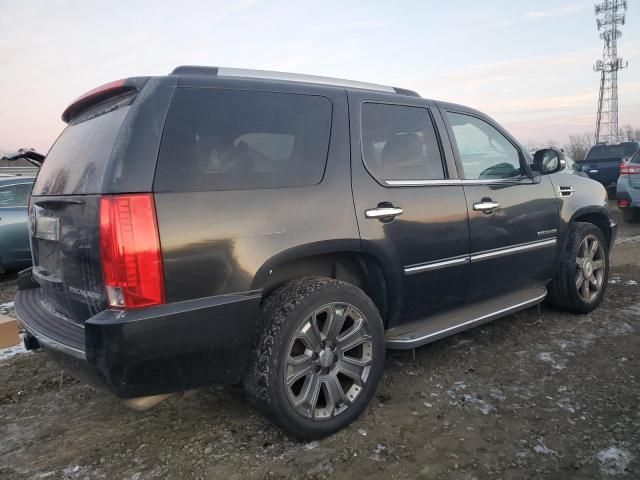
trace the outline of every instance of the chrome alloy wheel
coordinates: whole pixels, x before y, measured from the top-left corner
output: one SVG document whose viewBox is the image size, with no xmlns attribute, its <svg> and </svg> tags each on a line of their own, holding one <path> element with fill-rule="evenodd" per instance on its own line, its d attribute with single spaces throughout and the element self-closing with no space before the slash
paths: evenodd
<svg viewBox="0 0 640 480">
<path fill-rule="evenodd" d="M 593 235 L 587 235 L 582 241 L 578 249 L 576 261 L 576 265 L 575 284 L 579 295 L 583 301 L 590 303 L 595 301 L 603 287 L 605 279 L 605 266 L 606 259 L 604 249 L 597 237 Z"/>
<path fill-rule="evenodd" d="M 284 381 L 288 400 L 299 414 L 312 419 L 329 419 L 345 411 L 358 397 L 366 384 L 373 359 L 373 345 L 367 320 L 361 312 L 352 305 L 345 303 L 330 303 L 317 309 L 302 322 L 288 346 L 284 369 Z"/>
</svg>

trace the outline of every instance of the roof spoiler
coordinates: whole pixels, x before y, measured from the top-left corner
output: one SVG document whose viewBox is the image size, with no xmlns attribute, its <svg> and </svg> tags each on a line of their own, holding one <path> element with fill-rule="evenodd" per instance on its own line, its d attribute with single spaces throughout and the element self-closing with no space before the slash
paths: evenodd
<svg viewBox="0 0 640 480">
<path fill-rule="evenodd" d="M 136 77 L 134 78 L 121 79 L 103 85 L 93 89 L 80 96 L 69 105 L 63 112 L 61 118 L 66 124 L 74 117 L 88 108 L 102 101 L 114 96 L 130 92 L 135 92 L 139 91 L 149 77 Z"/>
</svg>

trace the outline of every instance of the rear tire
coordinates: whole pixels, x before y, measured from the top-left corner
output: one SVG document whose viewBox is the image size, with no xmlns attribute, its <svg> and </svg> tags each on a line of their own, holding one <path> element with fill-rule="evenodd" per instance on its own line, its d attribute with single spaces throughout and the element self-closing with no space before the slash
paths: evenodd
<svg viewBox="0 0 640 480">
<path fill-rule="evenodd" d="M 606 240 L 600 229 L 591 223 L 576 222 L 570 228 L 569 237 L 564 256 L 560 268 L 548 288 L 548 300 L 555 308 L 575 313 L 589 313 L 599 306 L 604 296 L 608 282 L 609 270 L 609 258 Z"/>
<path fill-rule="evenodd" d="M 321 438 L 336 432 L 353 422 L 365 409 L 373 396 L 383 372 L 385 350 L 383 324 L 376 307 L 366 294 L 351 284 L 323 277 L 307 277 L 291 281 L 271 294 L 262 305 L 256 342 L 251 363 L 243 382 L 245 390 L 253 405 L 275 424 L 296 438 L 306 440 Z"/>
</svg>

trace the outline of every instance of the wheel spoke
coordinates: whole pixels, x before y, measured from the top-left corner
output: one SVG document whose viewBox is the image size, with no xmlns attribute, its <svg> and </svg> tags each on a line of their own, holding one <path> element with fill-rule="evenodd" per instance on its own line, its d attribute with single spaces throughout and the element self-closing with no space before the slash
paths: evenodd
<svg viewBox="0 0 640 480">
<path fill-rule="evenodd" d="M 576 276 L 576 281 L 575 281 L 577 290 L 578 289 L 580 289 L 583 284 L 584 280 L 585 280 L 584 277 L 581 272 L 577 272 L 579 273 Z"/>
<path fill-rule="evenodd" d="M 598 283 L 595 276 L 592 274 L 589 278 L 589 282 L 595 287 L 597 288 L 597 285 Z"/>
<path fill-rule="evenodd" d="M 342 328 L 347 317 L 348 313 L 351 309 L 346 305 L 334 304 L 332 310 L 333 314 L 331 317 L 331 321 L 327 320 L 326 331 L 326 338 L 330 340 L 335 340 Z"/>
<path fill-rule="evenodd" d="M 594 272 L 596 270 L 602 269 L 604 266 L 604 260 L 594 260 L 592 263 Z"/>
<path fill-rule="evenodd" d="M 581 290 L 583 299 L 587 300 L 588 302 L 589 298 L 589 282 L 584 281 L 582 284 Z"/>
<path fill-rule="evenodd" d="M 578 256 L 577 258 L 576 256 L 576 267 L 581 270 L 583 267 L 584 262 L 584 258 Z"/>
<path fill-rule="evenodd" d="M 597 252 L 599 245 L 599 243 L 597 239 L 593 238 L 592 241 L 591 245 L 588 252 L 589 258 L 593 259 L 596 252 Z"/>
<path fill-rule="evenodd" d="M 315 351 L 320 348 L 321 344 L 321 338 L 320 334 L 317 330 L 314 325 L 315 322 L 310 319 L 299 331 L 299 337 L 303 338 L 305 342 L 309 345 L 310 349 Z"/>
<path fill-rule="evenodd" d="M 347 349 L 352 348 L 362 342 L 371 338 L 365 328 L 363 321 L 361 320 L 356 321 L 352 327 L 337 338 L 337 346 L 343 351 Z"/>
<path fill-rule="evenodd" d="M 361 386 L 364 384 L 363 377 L 365 367 L 357 364 L 345 358 L 338 360 L 336 370 L 344 374 L 352 379 L 357 385 Z"/>
<path fill-rule="evenodd" d="M 347 398 L 335 374 L 331 374 L 326 376 L 323 380 L 326 389 L 329 396 L 330 397 L 326 400 L 331 403 L 332 407 L 335 408 L 336 404 L 339 402 L 347 403 Z"/>
<path fill-rule="evenodd" d="M 299 407 L 308 417 L 312 417 L 317 404 L 321 385 L 319 374 L 313 373 L 307 377 L 305 383 L 299 396 Z"/>
<path fill-rule="evenodd" d="M 300 359 L 289 357 L 287 368 L 286 384 L 290 386 L 298 380 L 304 376 L 312 372 L 313 365 L 311 356 L 307 356 L 306 358 Z"/>
</svg>

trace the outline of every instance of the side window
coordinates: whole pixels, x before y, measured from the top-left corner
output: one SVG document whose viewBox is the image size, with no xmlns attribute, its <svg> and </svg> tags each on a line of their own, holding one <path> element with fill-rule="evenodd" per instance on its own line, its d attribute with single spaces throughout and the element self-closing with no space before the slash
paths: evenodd
<svg viewBox="0 0 640 480">
<path fill-rule="evenodd" d="M 17 185 L 12 185 L 4 187 L 0 187 L 0 207 L 20 207 L 27 206 L 29 197 L 31 190 L 31 184 L 21 184 Z"/>
<path fill-rule="evenodd" d="M 370 173 L 380 181 L 390 180 L 441 179 L 445 177 L 441 153 L 433 124 L 428 110 L 424 108 L 372 103 L 363 103 L 361 112 L 362 128 L 362 153 L 365 164 Z"/>
<path fill-rule="evenodd" d="M 518 150 L 506 137 L 490 124 L 478 118 L 463 114 L 447 112 L 448 118 L 452 126 L 453 133 L 460 157 L 466 179 L 496 179 L 517 177 L 523 174 L 520 162 L 520 155 Z"/>
<path fill-rule="evenodd" d="M 265 92 L 189 88 L 179 88 L 175 94 L 166 124 L 160 151 L 154 187 L 159 191 L 192 191 L 258 189 L 309 186 L 317 184 L 322 180 L 327 159 L 331 126 L 332 106 L 328 98 L 319 96 Z"/>
</svg>

